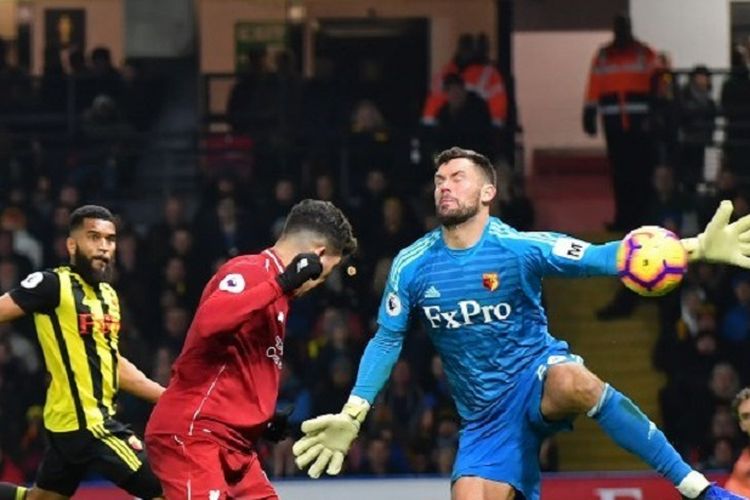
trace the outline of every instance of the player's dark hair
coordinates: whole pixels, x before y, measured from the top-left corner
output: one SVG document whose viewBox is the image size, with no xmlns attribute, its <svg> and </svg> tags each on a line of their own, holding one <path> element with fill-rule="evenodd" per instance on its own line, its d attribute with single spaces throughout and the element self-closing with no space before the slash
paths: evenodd
<svg viewBox="0 0 750 500">
<path fill-rule="evenodd" d="M 355 253 L 357 246 L 357 241 L 353 234 L 352 226 L 342 211 L 330 202 L 310 199 L 305 199 L 294 205 L 286 219 L 282 233 L 282 237 L 296 232 L 309 231 L 316 233 L 324 237 L 331 249 L 345 257 Z"/>
<path fill-rule="evenodd" d="M 434 163 L 435 169 L 452 160 L 457 159 L 466 159 L 470 161 L 482 171 L 486 178 L 493 186 L 497 186 L 497 173 L 491 161 L 485 156 L 475 151 L 454 146 L 441 152 L 435 156 Z"/>
<path fill-rule="evenodd" d="M 739 407 L 742 403 L 750 398 L 750 387 L 746 387 L 741 390 L 738 393 L 734 398 L 731 406 L 733 413 L 735 417 L 739 418 Z"/>
<path fill-rule="evenodd" d="M 82 226 L 85 219 L 98 219 L 115 223 L 114 215 L 105 207 L 94 205 L 85 205 L 76 209 L 71 213 L 69 221 L 69 232 L 72 232 Z"/>
</svg>

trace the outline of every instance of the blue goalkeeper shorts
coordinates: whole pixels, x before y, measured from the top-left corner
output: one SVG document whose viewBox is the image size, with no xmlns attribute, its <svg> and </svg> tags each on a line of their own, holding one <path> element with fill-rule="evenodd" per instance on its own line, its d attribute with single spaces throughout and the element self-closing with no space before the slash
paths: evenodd
<svg viewBox="0 0 750 500">
<path fill-rule="evenodd" d="M 539 453 L 541 442 L 547 437 L 562 430 L 572 430 L 572 420 L 549 422 L 542 417 L 541 410 L 542 392 L 547 370 L 552 365 L 572 362 L 582 364 L 582 358 L 565 351 L 552 351 L 539 358 L 523 373 L 514 390 L 501 402 L 496 403 L 480 420 L 463 422 L 460 433 L 458 450 L 452 474 L 453 482 L 464 476 L 474 476 L 510 484 L 528 500 L 538 500 L 540 496 L 540 474 Z"/>
</svg>

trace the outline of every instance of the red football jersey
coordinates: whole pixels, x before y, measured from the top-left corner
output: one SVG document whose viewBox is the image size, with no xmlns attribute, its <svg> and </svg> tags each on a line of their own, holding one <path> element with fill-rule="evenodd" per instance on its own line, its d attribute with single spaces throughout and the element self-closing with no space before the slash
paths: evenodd
<svg viewBox="0 0 750 500">
<path fill-rule="evenodd" d="M 224 264 L 206 285 L 180 355 L 173 365 L 170 382 L 154 409 L 147 426 L 146 434 L 202 435 L 218 440 L 228 446 L 246 449 L 262 432 L 265 424 L 274 414 L 278 391 L 289 299 L 282 291 L 275 278 L 283 269 L 282 261 L 268 248 L 260 254 L 237 257 Z"/>
</svg>

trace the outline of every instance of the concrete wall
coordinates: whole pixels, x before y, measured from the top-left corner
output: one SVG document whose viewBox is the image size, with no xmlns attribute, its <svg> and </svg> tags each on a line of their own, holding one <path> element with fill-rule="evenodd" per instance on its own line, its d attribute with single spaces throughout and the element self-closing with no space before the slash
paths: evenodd
<svg viewBox="0 0 750 500">
<path fill-rule="evenodd" d="M 730 29 L 729 0 L 630 0 L 631 17 L 635 34 L 657 50 L 668 52 L 672 58 L 673 65 L 680 68 L 686 68 L 698 64 L 704 64 L 710 67 L 727 67 L 729 63 Z"/>
<path fill-rule="evenodd" d="M 382 0 L 376 2 L 372 0 L 305 0 L 307 30 L 314 33 L 315 20 L 321 18 L 363 18 L 373 15 L 381 17 L 422 17 L 431 19 L 432 38 L 430 54 L 433 71 L 446 63 L 452 56 L 459 33 L 484 31 L 490 36 L 493 49 L 495 45 L 496 18 L 494 1 L 486 0 Z M 225 72 L 234 70 L 234 26 L 237 21 L 283 21 L 285 14 L 282 1 L 257 0 L 198 0 L 201 47 L 201 69 L 205 72 Z"/>
<path fill-rule="evenodd" d="M 524 144 L 526 151 L 527 168 L 534 148 L 604 147 L 602 137 L 590 138 L 583 133 L 581 117 L 586 83 L 591 60 L 597 48 L 611 36 L 608 32 L 557 32 L 522 32 L 514 35 L 514 62 L 516 78 L 516 91 L 520 122 L 524 129 Z"/>
</svg>

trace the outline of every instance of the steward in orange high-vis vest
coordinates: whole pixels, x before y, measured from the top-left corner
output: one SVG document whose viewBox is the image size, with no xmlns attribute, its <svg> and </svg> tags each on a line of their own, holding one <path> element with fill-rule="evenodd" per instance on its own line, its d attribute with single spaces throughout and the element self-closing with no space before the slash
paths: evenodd
<svg viewBox="0 0 750 500">
<path fill-rule="evenodd" d="M 620 230 L 632 229 L 644 223 L 643 212 L 648 203 L 655 152 L 654 139 L 648 130 L 648 120 L 651 107 L 653 77 L 656 67 L 656 55 L 653 50 L 633 37 L 629 18 L 617 15 L 614 22 L 614 40 L 598 50 L 593 59 L 590 72 L 583 116 L 583 126 L 586 133 L 592 136 L 597 134 L 597 112 L 601 114 L 606 139 L 608 156 L 612 170 L 615 205 L 615 219 L 611 229 Z"/>
<path fill-rule="evenodd" d="M 474 38 L 466 34 L 461 36 L 454 58 L 434 77 L 431 90 L 425 102 L 422 115 L 422 124 L 430 126 L 435 125 L 439 111 L 447 101 L 443 86 L 444 78 L 450 74 L 459 75 L 463 81 L 466 89 L 475 93 L 486 102 L 492 118 L 493 125 L 497 127 L 503 127 L 507 121 L 508 103 L 503 78 L 497 69 L 489 62 L 488 47 L 479 40 L 475 43 Z"/>
</svg>

